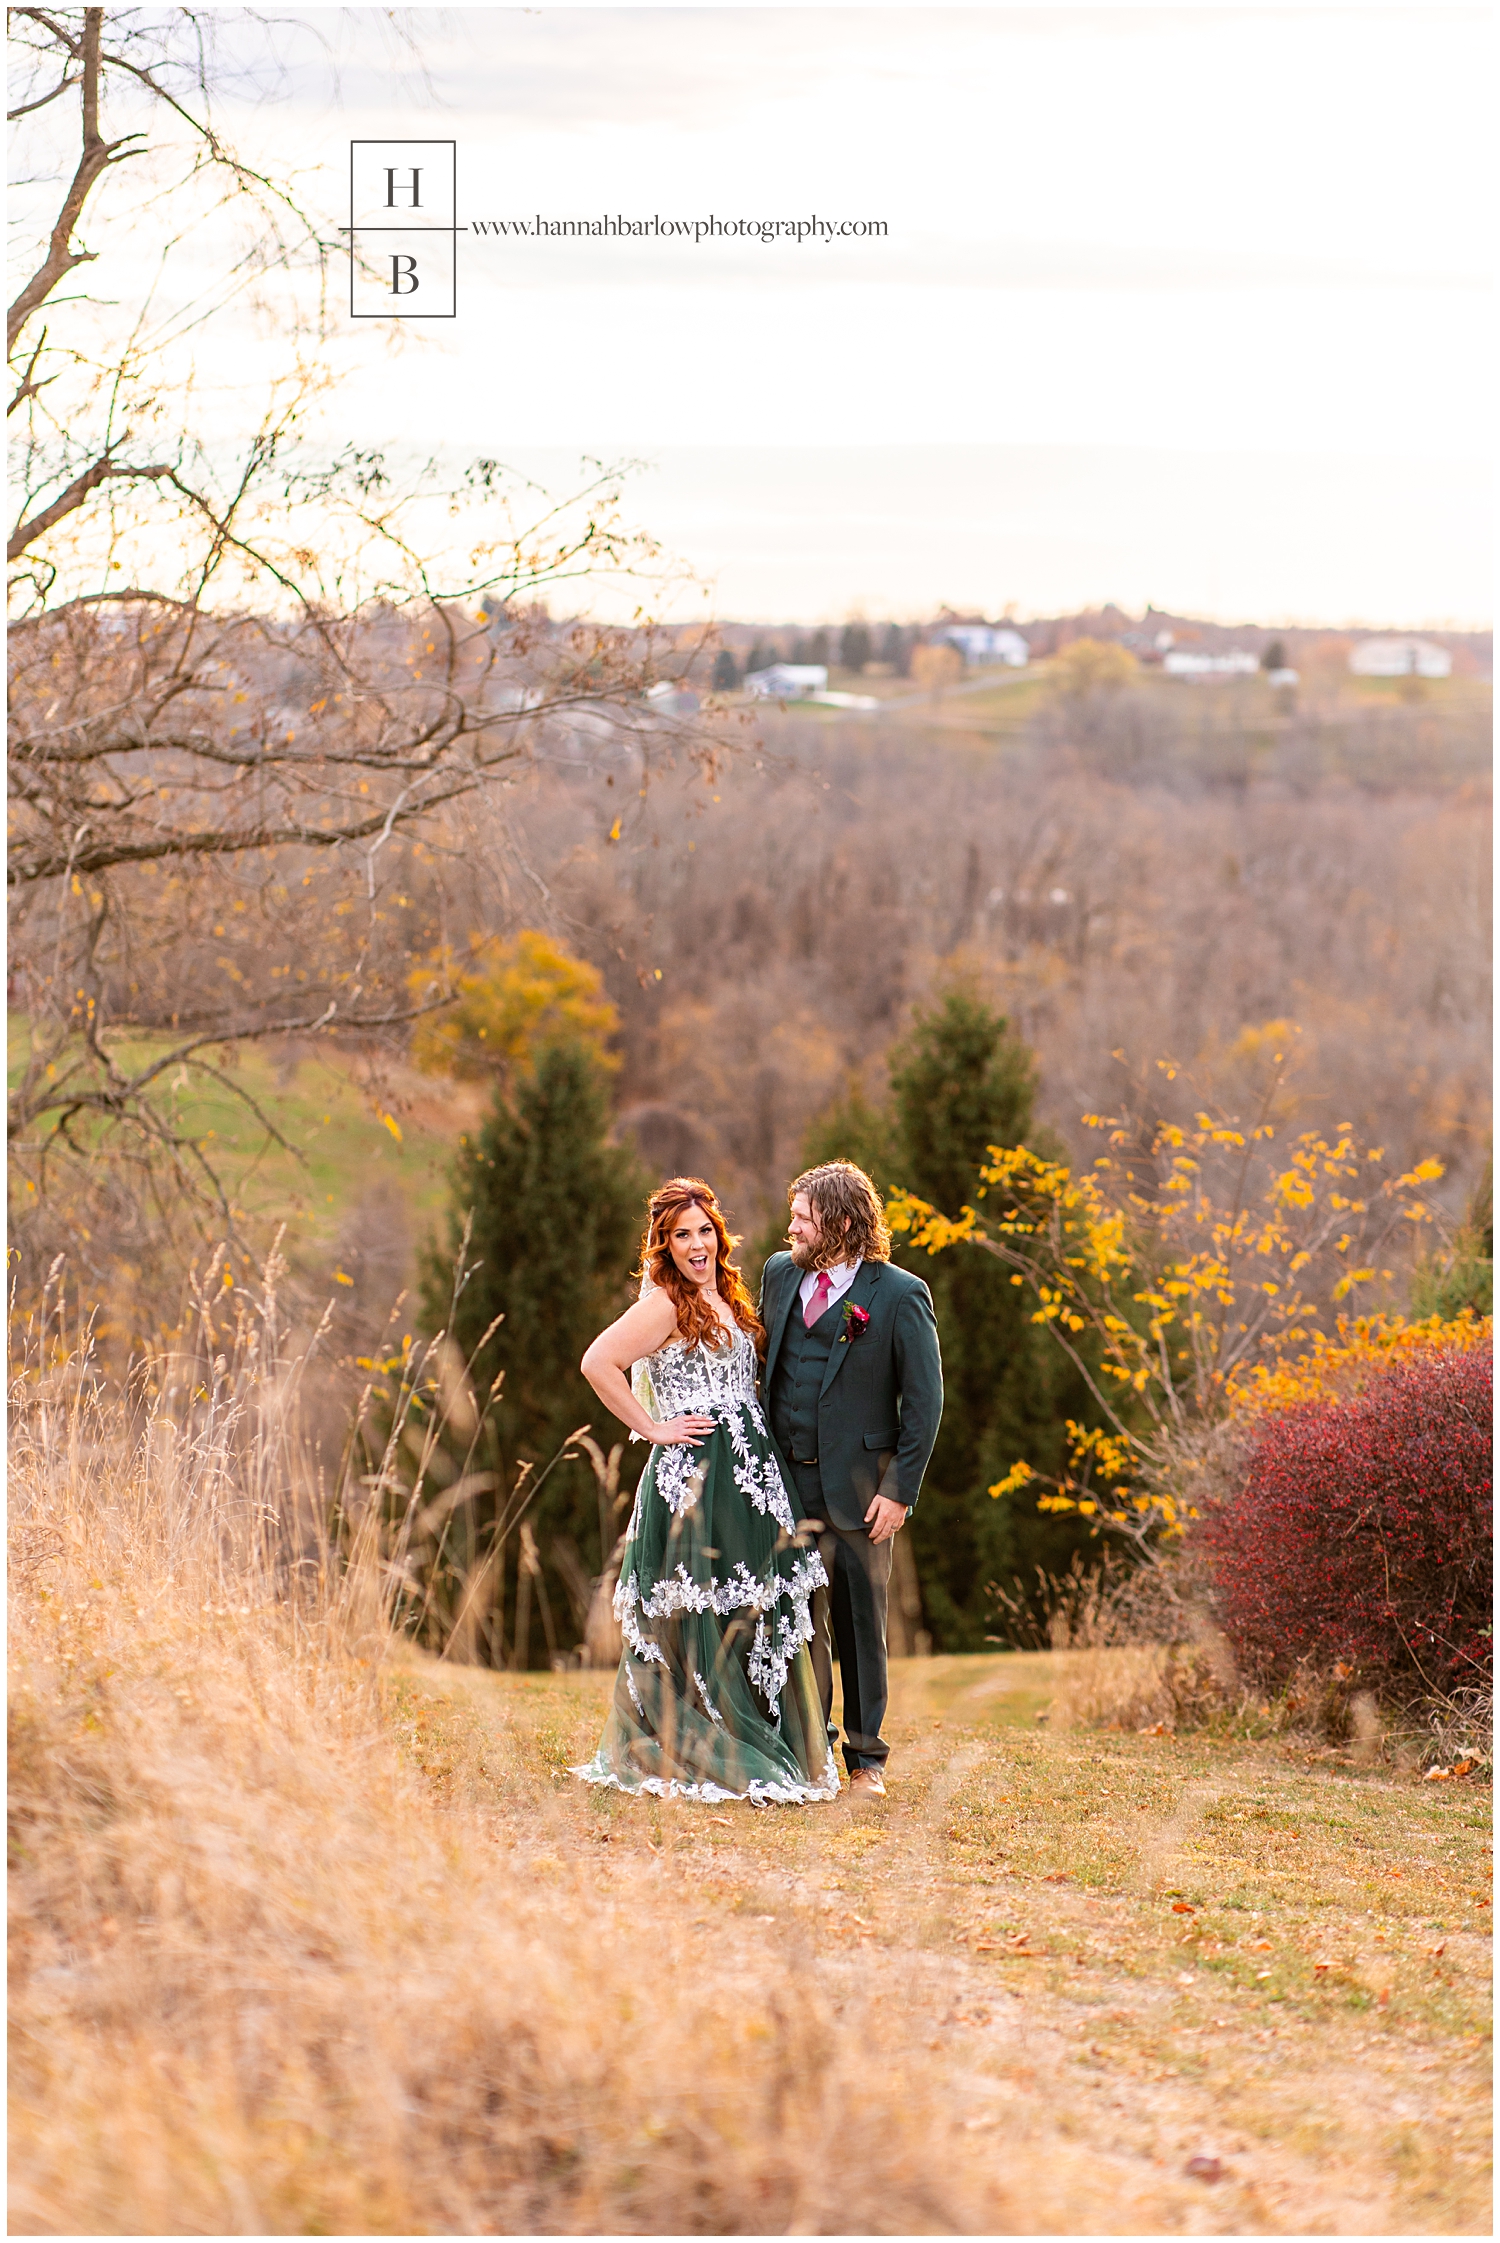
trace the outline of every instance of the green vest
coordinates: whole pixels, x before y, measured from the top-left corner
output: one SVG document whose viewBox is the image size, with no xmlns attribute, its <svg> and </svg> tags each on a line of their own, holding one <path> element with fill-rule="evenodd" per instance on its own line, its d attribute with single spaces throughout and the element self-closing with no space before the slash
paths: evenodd
<svg viewBox="0 0 1500 2243">
<path fill-rule="evenodd" d="M 801 1463 L 814 1461 L 818 1455 L 819 1404 L 827 1361 L 841 1330 L 844 1300 L 833 1301 L 810 1329 L 804 1322 L 800 1299 L 793 1302 L 776 1364 L 770 1399 L 772 1433 L 787 1460 Z"/>
</svg>

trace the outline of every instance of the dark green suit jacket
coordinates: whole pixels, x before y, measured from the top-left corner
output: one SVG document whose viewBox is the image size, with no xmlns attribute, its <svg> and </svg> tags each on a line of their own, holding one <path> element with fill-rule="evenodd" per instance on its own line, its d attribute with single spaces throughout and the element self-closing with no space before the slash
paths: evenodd
<svg viewBox="0 0 1500 2243">
<path fill-rule="evenodd" d="M 819 1468 L 825 1501 L 833 1524 L 859 1529 L 876 1492 L 910 1508 L 915 1503 L 939 1428 L 943 1398 L 940 1349 L 931 1296 L 922 1280 L 888 1263 L 866 1260 L 839 1305 L 864 1308 L 871 1320 L 853 1340 L 847 1322 L 831 1350 L 822 1383 L 818 1414 Z M 769 1258 L 762 1277 L 760 1313 L 769 1338 L 762 1390 L 769 1410 L 773 1378 L 789 1315 L 800 1310 L 798 1295 L 803 1274 L 786 1251 Z"/>
</svg>

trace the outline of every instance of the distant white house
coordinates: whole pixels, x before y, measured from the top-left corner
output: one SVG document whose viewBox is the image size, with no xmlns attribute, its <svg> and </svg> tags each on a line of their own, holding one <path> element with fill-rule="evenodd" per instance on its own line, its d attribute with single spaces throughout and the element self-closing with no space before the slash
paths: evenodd
<svg viewBox="0 0 1500 2243">
<path fill-rule="evenodd" d="M 753 697 L 786 700 L 804 699 L 823 692 L 827 689 L 828 671 L 826 665 L 777 663 L 768 668 L 747 674 L 744 680 L 745 691 Z"/>
<path fill-rule="evenodd" d="M 1412 637 L 1381 637 L 1362 641 L 1350 653 L 1348 667 L 1352 674 L 1370 677 L 1415 676 L 1436 679 L 1446 678 L 1451 674 L 1452 662 L 1450 652 L 1429 641 Z"/>
<path fill-rule="evenodd" d="M 948 627 L 941 635 L 943 641 L 957 648 L 972 667 L 997 666 L 1024 667 L 1029 661 L 1029 645 L 1022 635 L 1012 627 L 977 624 L 961 624 Z"/>
<path fill-rule="evenodd" d="M 1185 650 L 1165 651 L 1162 665 L 1166 674 L 1186 678 L 1209 679 L 1257 674 L 1259 662 L 1255 654 L 1242 650 L 1233 650 L 1219 656 Z"/>
<path fill-rule="evenodd" d="M 698 695 L 675 681 L 663 679 L 646 689 L 644 698 L 657 714 L 684 715 L 694 713 L 700 705 Z"/>
</svg>

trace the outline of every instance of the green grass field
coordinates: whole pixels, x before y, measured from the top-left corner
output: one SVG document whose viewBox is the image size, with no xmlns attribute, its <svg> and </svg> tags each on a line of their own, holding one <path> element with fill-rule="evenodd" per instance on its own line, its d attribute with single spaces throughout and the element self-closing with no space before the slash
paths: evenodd
<svg viewBox="0 0 1500 2243">
<path fill-rule="evenodd" d="M 478 1124 L 483 1098 L 469 1086 L 433 1082 L 402 1066 L 361 1080 L 350 1061 L 304 1057 L 284 1066 L 258 1045 L 248 1045 L 225 1064 L 217 1048 L 203 1054 L 228 1079 L 223 1083 L 190 1066 L 163 1080 L 158 1099 L 163 1112 L 201 1147 L 249 1234 L 260 1239 L 286 1223 L 285 1249 L 294 1263 L 320 1268 L 354 1210 L 371 1195 L 400 1197 L 413 1235 L 423 1235 L 438 1221 L 445 1203 L 447 1171 L 461 1132 Z M 155 1039 L 129 1038 L 115 1046 L 120 1066 L 141 1065 L 171 1046 Z M 8 1058 L 12 1082 L 23 1072 L 30 1049 L 26 1021 L 11 1016 Z M 257 1118 L 256 1108 L 285 1144 Z"/>
</svg>

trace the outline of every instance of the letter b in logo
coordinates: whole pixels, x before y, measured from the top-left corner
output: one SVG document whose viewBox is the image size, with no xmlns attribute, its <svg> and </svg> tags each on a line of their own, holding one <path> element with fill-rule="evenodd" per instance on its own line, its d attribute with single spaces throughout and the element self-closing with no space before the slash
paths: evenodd
<svg viewBox="0 0 1500 2243">
<path fill-rule="evenodd" d="M 452 318 L 456 310 L 456 144 L 450 141 L 352 141 L 351 146 L 350 311 L 353 318 Z"/>
</svg>

